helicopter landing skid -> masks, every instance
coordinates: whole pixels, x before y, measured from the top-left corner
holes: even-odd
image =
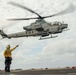
[[[41,36],[39,40],[49,39],[50,38],[55,38],[59,36],[52,36],[51,34],[51,37],[41,38]]]

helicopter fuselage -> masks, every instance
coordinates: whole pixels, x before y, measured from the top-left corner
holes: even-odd
[[[42,37],[49,36],[49,34],[54,34],[61,33],[63,30],[64,29],[68,27],[68,25],[60,22],[48,23],[44,20],[40,21],[41,20],[37,20],[37,21],[28,26],[23,27],[23,28],[25,31],[24,32],[20,32],[7,35],[9,36],[7,37],[13,38],[22,37],[35,36],[41,36]]]
[[[37,21],[28,26],[23,27],[23,29],[26,31],[20,32],[9,34],[7,36],[7,34],[0,30],[0,34],[1,34],[3,38],[10,38],[8,39],[13,38],[23,37],[36,36],[34,37],[38,36],[43,37],[51,35],[49,34],[53,35],[51,34],[56,34],[61,33],[64,29],[68,27],[68,25],[64,23],[58,22],[49,23],[44,20],[35,20]]]

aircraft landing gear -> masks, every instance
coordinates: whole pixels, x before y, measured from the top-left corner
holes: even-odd
[[[58,35],[54,36],[53,37],[51,33],[51,37],[48,37],[42,38],[41,35],[39,40],[47,39],[51,38],[55,38],[59,36]]]

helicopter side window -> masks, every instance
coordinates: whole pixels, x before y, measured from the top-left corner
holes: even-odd
[[[27,35],[27,30],[26,33]]]
[[[31,31],[32,33],[34,32],[32,31]]]

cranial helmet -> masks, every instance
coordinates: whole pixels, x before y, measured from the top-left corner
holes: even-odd
[[[9,49],[10,47],[10,45],[6,45],[8,46],[5,48]]]

